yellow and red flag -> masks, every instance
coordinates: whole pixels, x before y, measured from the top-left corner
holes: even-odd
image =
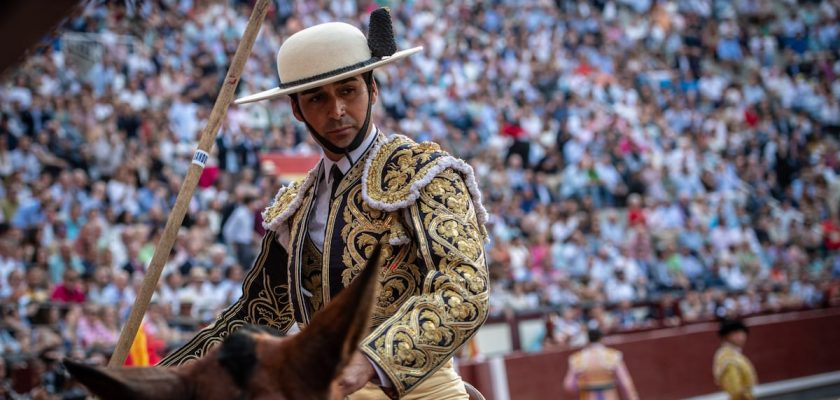
[[[148,334],[145,323],[142,323],[131,347],[127,358],[125,362],[125,366],[148,366],[156,364],[161,358],[158,352],[162,349],[162,343]]]

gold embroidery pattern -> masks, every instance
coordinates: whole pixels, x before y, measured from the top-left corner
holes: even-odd
[[[398,252],[393,259],[389,259],[381,275],[381,285],[379,289],[379,297],[376,303],[374,314],[385,319],[395,314],[402,304],[408,300],[410,296],[419,293],[419,288],[422,287],[426,269],[422,264],[417,264],[417,250],[415,246],[405,245],[400,247]],[[374,327],[379,326],[378,322]]]
[[[248,309],[247,314],[243,317],[246,323],[266,326],[281,330],[285,325],[293,322],[291,317],[281,312],[281,305],[283,309],[290,308],[286,299],[288,290],[288,286],[284,284],[283,285],[271,286],[271,282],[268,282],[268,277],[264,277],[264,288],[270,288],[270,291],[265,289],[259,290],[256,297],[250,299],[248,303]],[[280,304],[279,299],[284,299],[283,304]]]
[[[290,250],[288,267],[283,272],[288,274],[290,281],[290,291],[288,295],[292,302],[295,317],[300,324],[308,324],[310,316],[303,303],[308,300],[301,290],[303,283],[303,267],[305,244],[310,239],[306,230],[311,208],[315,199],[316,185],[310,185],[300,199],[300,204],[296,211],[290,216]]]
[[[323,305],[322,280],[321,276],[322,260],[320,252],[308,236],[304,240],[301,278],[303,287],[312,294],[309,302],[313,311],[320,310]]]
[[[343,225],[340,232],[341,236],[346,244],[343,250],[342,257],[343,269],[341,273],[342,286],[347,287],[361,270],[376,245],[390,228],[390,222],[394,218],[393,214],[373,209],[362,201],[361,186],[356,184],[348,194],[348,199],[342,213]],[[389,261],[393,255],[393,250],[390,245],[385,244],[382,249],[382,258]]]
[[[287,256],[285,250],[276,242],[275,233],[270,231],[263,238],[260,254],[243,282],[243,296],[235,303],[223,312],[216,321],[201,331],[185,345],[160,361],[159,365],[166,366],[179,365],[200,358],[216,345],[242,326],[248,324],[257,324],[271,327],[285,333],[294,323],[293,316],[287,293],[288,289],[286,269]]]
[[[416,255],[410,246],[390,246],[386,240],[395,234],[406,235],[398,212],[385,212],[370,207],[362,200],[361,185],[355,185],[348,193],[347,201],[341,216],[343,225],[339,231],[345,245],[342,254],[341,285],[347,287],[358,274],[368,258],[376,243],[385,242],[382,252],[384,262],[380,276],[380,290],[373,314],[371,327],[376,327],[397,311],[400,305],[416,292],[422,281],[422,275],[416,263]]]
[[[363,343],[364,352],[376,362],[391,377],[401,396],[421,382],[451,357],[455,350],[469,339],[487,318],[488,278],[483,247],[483,237],[476,218],[475,208],[461,176],[452,169],[446,169],[421,190],[419,200],[410,208],[422,262],[429,270],[424,272],[420,293],[406,301],[391,318],[374,330]]]
[[[303,180],[299,180],[290,184],[274,201],[263,213],[263,219],[265,223],[270,223],[273,221],[290,206],[296,197],[302,184]]]
[[[366,190],[371,199],[391,204],[399,203],[410,197],[411,185],[415,179],[426,176],[431,169],[436,167],[439,161],[443,160],[445,155],[436,143],[426,142],[417,144],[405,137],[397,137],[384,145],[373,157],[366,181]]]
[[[364,172],[365,162],[356,162],[350,169],[338,185],[336,192],[336,198],[332,200],[327,221],[326,237],[333,237],[336,233],[341,236],[343,243],[352,243],[348,239],[349,230],[359,230],[347,227],[355,221],[347,219],[347,202],[357,210],[361,209],[361,197],[357,193],[360,187],[359,183]],[[329,303],[332,293],[336,292],[336,288],[333,288],[334,281],[331,275],[335,272],[328,265],[334,260],[335,252],[340,253],[342,267],[340,274],[342,289],[347,286],[360,271],[360,266],[364,265],[364,261],[353,263],[354,259],[359,259],[348,252],[345,244],[344,249],[333,249],[329,240],[325,240],[322,265],[323,299],[322,303]],[[358,246],[353,248],[357,253],[369,255],[372,250],[372,245],[377,239],[358,232]],[[371,148],[376,147],[376,143],[385,140],[385,135],[378,133]],[[379,214],[374,216],[360,215],[365,219],[379,219]],[[369,149],[360,160],[366,159],[369,155]],[[343,208],[343,212],[338,212]]]
[[[164,366],[174,366],[186,364],[201,358],[217,345],[221,343],[231,334],[245,324],[242,320],[231,320],[225,323],[222,322],[223,315],[214,323],[204,329],[182,348],[162,359],[157,365]]]

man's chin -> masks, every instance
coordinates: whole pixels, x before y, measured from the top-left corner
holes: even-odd
[[[349,146],[352,142],[354,138],[357,131],[349,131],[346,133],[340,133],[332,134],[326,137],[327,140],[335,146],[342,148]]]

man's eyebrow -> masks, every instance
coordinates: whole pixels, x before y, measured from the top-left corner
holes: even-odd
[[[333,83],[335,85],[339,85],[348,83],[353,82],[357,80],[357,76],[353,76]],[[315,93],[320,91],[322,87],[323,86],[321,86],[309,89],[300,92],[301,95],[305,95]]]
[[[300,93],[301,95],[305,95],[315,93],[321,91],[321,86],[305,90]]]
[[[336,85],[343,84],[356,81],[358,77],[354,76],[352,77],[351,77],[338,81],[335,83]]]

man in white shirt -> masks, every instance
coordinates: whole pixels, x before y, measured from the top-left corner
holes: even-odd
[[[222,234],[226,243],[232,247],[236,256],[238,262],[242,265],[249,265],[253,260],[253,244],[255,240],[255,212],[258,206],[257,199],[247,195],[242,202],[234,210],[222,228]]]

